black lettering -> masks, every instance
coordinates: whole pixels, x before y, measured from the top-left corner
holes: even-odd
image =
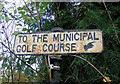
[[[56,41],[54,40],[59,41],[59,35],[58,33],[56,37],[54,33],[53,37],[53,41]]]
[[[53,49],[53,45],[51,44],[49,44],[48,49],[51,53]]]
[[[99,40],[99,38],[96,38],[95,33],[94,31],[94,40]]]
[[[60,41],[64,41],[65,39],[65,34],[63,34],[61,35],[60,33]]]
[[[87,40],[91,39],[92,41],[93,39],[91,32],[90,34],[89,32],[88,39]]]
[[[67,41],[71,41],[71,32],[68,36],[68,34],[66,34],[66,42],[68,38],[69,40]]]
[[[79,33],[75,33],[74,38],[77,42],[79,39],[78,35],[79,37]]]
[[[27,47],[27,52],[31,52],[28,44]]]
[[[87,33],[83,33],[83,41],[85,37],[87,37],[88,34]]]
[[[76,49],[74,49],[76,45],[76,43],[72,43],[71,46],[71,51],[76,51]]]
[[[38,34],[37,38],[37,42],[39,42],[40,39],[42,43],[42,34],[40,37]]]
[[[21,41],[21,37],[23,36],[19,36],[19,44]]]
[[[23,42],[27,42],[27,36],[25,36],[27,35],[23,36]]]
[[[70,44],[68,43],[66,43],[66,50],[65,48],[66,51],[70,51]]]
[[[56,53],[59,49],[59,44],[56,46],[54,43],[54,50]],[[57,49],[56,50],[56,48],[57,48]]]
[[[60,51],[62,51],[63,50],[64,52],[64,44],[62,42],[60,45]]]
[[[17,52],[20,52],[21,50],[21,46],[19,44],[16,49]]]
[[[43,37],[43,42],[48,42],[47,39],[48,34],[44,34]]]
[[[82,33],[80,33],[80,40],[82,40]]]
[[[26,45],[23,45],[22,48],[22,52],[25,52],[26,50]]]
[[[36,48],[37,44],[33,44],[32,47],[32,51],[33,53]]]
[[[33,42],[35,42],[35,37],[38,35],[32,35],[33,39]]]
[[[46,47],[44,46],[47,46],[47,44],[44,44],[42,50],[43,48],[44,53],[45,52],[48,50],[44,48]]]
[[[72,34],[72,42],[73,40],[73,32]]]

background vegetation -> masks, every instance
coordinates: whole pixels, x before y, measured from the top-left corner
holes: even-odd
[[[0,32],[1,38],[0,36],[1,44],[1,55],[3,58],[1,72],[2,70],[2,81],[5,82],[49,82],[49,74],[45,61],[46,61],[46,57],[41,55],[37,56],[18,56],[13,53],[13,49],[14,37],[17,33],[26,32],[51,31],[50,30],[55,27],[60,27],[64,29],[64,30],[77,29],[99,29],[103,31],[103,36],[104,50],[102,53],[88,54],[82,54],[76,55],[83,58],[87,60],[85,61],[77,57],[70,56],[70,55],[66,56],[62,56],[62,60],[60,64],[59,81],[62,83],[70,82],[72,83],[76,82],[77,83],[86,83],[90,84],[97,83],[101,84],[107,81],[103,81],[103,76],[101,76],[87,61],[94,65],[104,76],[111,80],[110,83],[115,84],[119,84],[120,80],[120,26],[120,16],[119,18],[120,12],[120,3],[109,3],[99,2],[95,3],[89,2],[83,2],[79,3],[75,2],[28,2],[23,1],[24,5],[20,7],[16,7],[15,3],[14,2],[8,10],[5,6],[6,4],[11,4],[11,3],[7,2],[1,2],[0,11],[0,20],[1,28]],[[13,11],[8,11],[11,10]]]

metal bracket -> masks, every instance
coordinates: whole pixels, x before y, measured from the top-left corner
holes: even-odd
[[[59,70],[60,68],[60,66],[55,66],[52,64],[50,64],[50,68],[55,70]]]
[[[50,31],[55,32],[59,32],[62,31],[60,32],[64,31],[62,28],[58,27],[55,27]]]
[[[51,73],[50,72],[50,76],[51,80],[50,78],[50,84],[59,84],[57,83],[58,81],[58,70],[60,69],[59,62],[61,59],[62,61],[61,55],[50,55],[52,56],[49,55],[48,59],[49,57],[48,61],[49,59],[49,64]],[[58,27],[53,28],[51,31],[54,32],[63,32],[63,29]],[[50,65],[50,58],[52,61]],[[51,74],[52,72],[52,77],[51,79]],[[52,68],[54,70],[51,71],[51,70]]]
[[[57,56],[49,55],[50,59],[62,60],[61,55],[55,55]]]

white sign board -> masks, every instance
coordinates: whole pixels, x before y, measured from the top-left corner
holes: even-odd
[[[96,29],[97,30],[73,30],[61,32],[52,32],[48,31],[37,33],[30,33],[20,34],[16,35],[14,50],[15,53],[20,55],[25,54],[56,54],[73,53],[101,53],[103,50],[103,42],[102,33],[101,31]]]

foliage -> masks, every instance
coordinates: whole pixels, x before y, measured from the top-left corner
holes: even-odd
[[[28,82],[28,78],[26,76],[23,72],[19,74],[16,70],[13,74],[14,74],[14,82],[19,82],[17,81],[22,82]],[[9,73],[11,76],[10,72],[6,72],[7,76]],[[7,82],[7,80],[4,80],[4,82]],[[11,83],[11,80],[10,81]]]
[[[120,82],[120,58],[119,60],[120,54],[120,43],[119,39],[120,35],[120,17],[118,17],[120,8],[120,3],[106,3],[108,11],[106,9],[103,3],[104,2],[93,3],[65,2],[48,3],[40,2],[29,2],[31,3],[26,3],[21,7],[19,7],[13,11],[16,14],[9,13],[4,10],[3,12],[4,16],[3,18],[6,22],[7,23],[11,21],[13,18],[16,22],[16,26],[22,27],[22,30],[12,32],[12,35],[16,35],[17,33],[26,32],[35,32],[43,30],[44,31],[49,31],[53,28],[56,27],[60,27],[66,30],[75,29],[99,29],[103,31],[103,36],[104,50],[102,53],[96,54],[98,53],[90,54],[83,54],[87,59],[90,62],[95,66],[109,79],[112,84],[116,83],[115,84]],[[11,54],[7,55],[10,57],[9,59],[4,59],[3,62],[2,67],[11,73],[6,77],[3,73],[3,77],[9,80],[9,75],[14,75],[15,77],[14,73],[21,74],[25,74],[27,81],[39,82],[44,81],[49,81],[49,79],[44,57],[45,56],[18,56],[26,63],[24,63],[20,60]],[[69,54],[66,58],[66,56],[62,56],[62,61],[60,65],[61,66],[60,71],[59,81],[64,82],[71,82],[84,83],[90,83],[88,84],[97,83],[104,83],[105,81],[99,73],[92,67],[87,63],[81,59],[75,58],[77,57],[71,57]],[[37,71],[42,73],[48,79],[46,79],[42,77],[37,73],[30,69],[26,64],[37,66],[35,68]],[[2,30],[3,34],[6,32]],[[1,55],[6,56],[5,53]],[[5,29],[3,25],[3,30]],[[9,53],[8,51],[5,52]],[[111,20],[112,17],[112,22]]]
[[[45,23],[45,25],[43,26],[49,25],[48,28],[51,25],[62,27],[64,29],[99,29],[103,31],[104,47],[104,51],[100,54],[83,54],[87,59],[89,61],[99,69],[104,75],[109,77],[112,81],[110,82],[115,83],[119,83],[120,80],[119,79],[120,70],[119,65],[120,60],[119,59],[120,54],[119,51],[120,50],[119,45],[120,47],[119,39],[117,36],[119,37],[120,35],[119,31],[120,33],[119,23],[120,23],[118,15],[119,13],[118,14],[119,7],[120,9],[119,3],[107,3],[107,7],[113,20],[111,23],[110,17],[102,2],[100,3],[81,3],[80,5],[76,5],[75,7],[72,6],[76,3],[54,3],[53,10],[55,12],[56,16],[54,22],[53,21],[49,22]],[[105,82],[101,79],[103,79],[97,71],[95,70],[85,62],[83,60],[68,56],[70,57],[63,57],[61,64],[60,74],[61,76],[60,81],[76,82],[81,83],[100,83]],[[115,25],[115,29],[113,25],[113,23]],[[59,4],[61,5],[58,5]],[[57,9],[58,8],[60,9]]]

